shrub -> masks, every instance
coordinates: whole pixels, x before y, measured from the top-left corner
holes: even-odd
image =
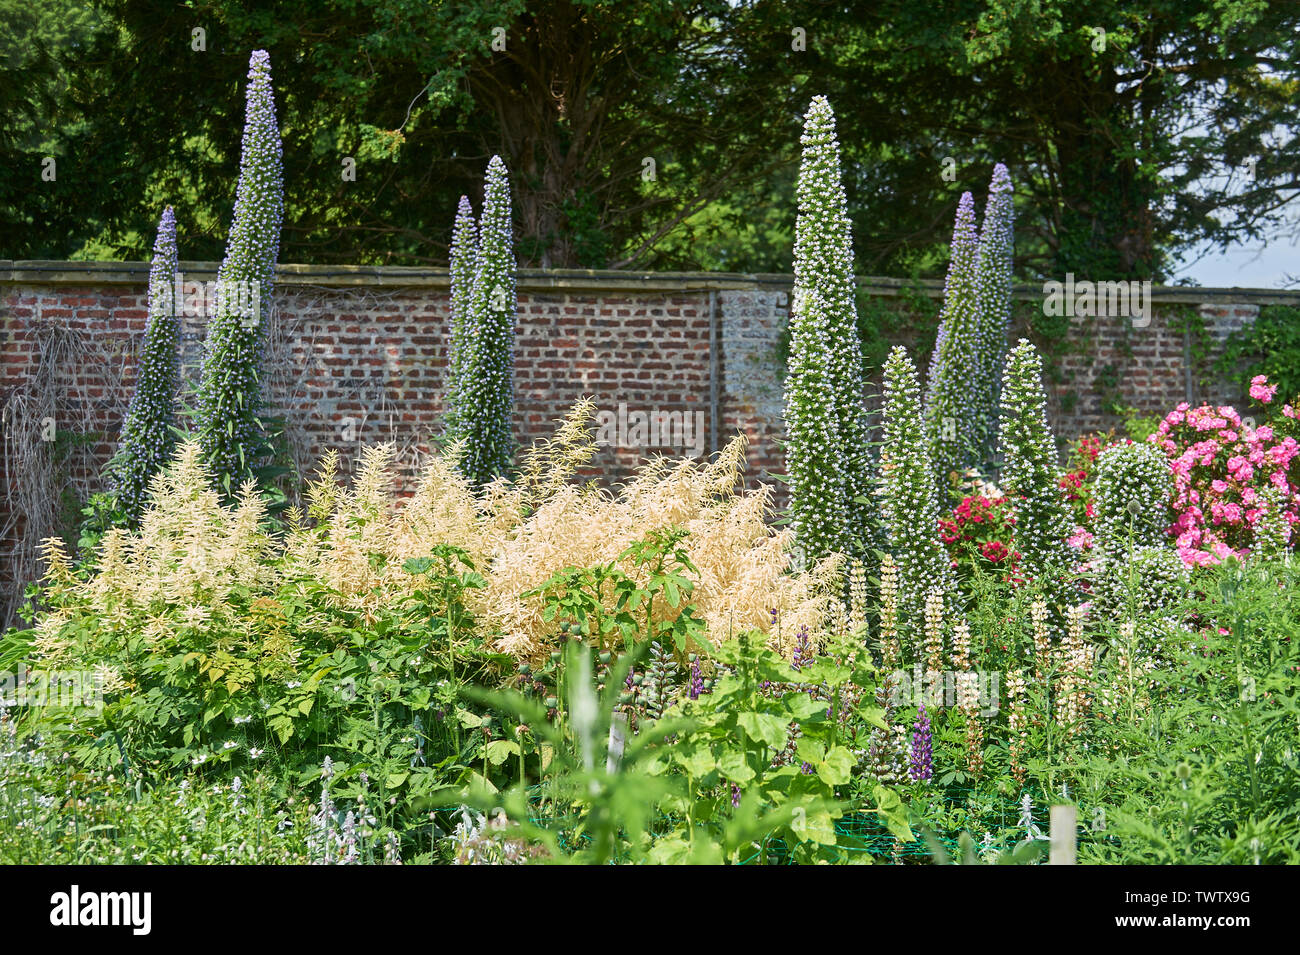
[[[1300,441],[1281,430],[1289,426],[1288,405],[1283,410],[1283,419],[1274,424],[1254,425],[1228,406],[1191,408],[1184,402],[1168,414],[1150,441],[1164,452],[1174,473],[1174,522],[1170,530],[1176,537],[1177,550],[1186,564],[1201,566],[1214,564],[1230,556],[1246,557],[1254,546],[1257,528],[1270,510],[1262,493],[1271,486],[1281,497],[1275,503],[1294,537],[1294,526],[1300,519],[1300,460]],[[1273,391],[1262,378],[1252,385],[1255,399],[1265,405],[1272,401]],[[1283,532],[1279,521],[1272,532],[1274,537]]]
[[[1041,360],[1033,346],[1024,338],[1010,353],[1005,372],[1002,395],[1000,441],[1004,458],[1000,485],[1015,500],[1017,543],[1026,580],[1048,592],[1055,602],[1066,594],[1061,575],[1071,562],[1066,541],[1072,527],[1061,497],[1055,447],[1047,419]]]
[[[828,435],[834,442],[831,454],[838,460],[844,496],[844,527],[831,538],[853,544],[866,533],[873,515],[865,501],[869,500],[867,429],[863,402],[862,349],[857,323],[851,231],[842,179],[834,116],[826,97],[814,97],[806,114],[801,142],[803,150],[797,188],[798,211],[795,234],[793,297],[795,301],[791,351],[801,350],[800,374],[814,374],[828,380],[833,429]],[[800,346],[794,343],[800,336],[800,312],[804,320],[822,323],[824,340],[806,333]],[[809,310],[798,305],[799,298],[813,292],[821,298],[823,311],[814,318]],[[787,406],[787,414],[814,414],[810,408]],[[792,497],[805,494],[801,485],[791,484]],[[809,449],[795,451],[797,457],[808,457]],[[826,555],[813,552],[813,559]]]
[[[1016,550],[1015,533],[1016,520],[1012,501],[1005,496],[992,497],[976,494],[965,497],[951,512],[951,517],[942,518],[939,523],[941,539],[946,546],[959,579],[965,580],[978,572],[1008,582],[1018,581],[1019,554]]]
[[[915,369],[902,346],[894,348],[884,368],[884,442],[880,456],[883,482],[882,511],[886,541],[899,570],[898,620],[915,634],[921,631],[924,601],[932,590],[937,589],[950,600],[953,588],[950,561],[938,536],[939,509],[925,433]]]
[[[551,440],[525,455],[517,482],[497,485],[480,502],[447,453],[429,459],[414,496],[397,499],[392,447],[367,447],[350,487],[338,487],[335,455],[328,456],[307,493],[309,508],[305,518],[290,510],[284,534],[272,536],[264,529],[265,509],[249,484],[235,501],[222,504],[194,444],[185,444],[154,484],[154,502],[133,534],[118,529],[105,537],[94,570],[75,575],[55,542],[48,545],[47,606],[32,637],[52,655],[66,644],[87,659],[116,659],[123,651],[122,631],[151,642],[186,626],[249,637],[248,651],[265,650],[264,666],[279,665],[261,625],[293,635],[292,623],[310,628],[315,617],[339,612],[365,620],[405,607],[416,592],[430,590],[416,561],[428,560],[437,547],[453,547],[484,580],[463,595],[475,639],[493,651],[536,662],[544,660],[562,639],[558,619],[546,617],[545,585],[564,570],[612,565],[641,588],[653,591],[656,564],[639,559],[637,544],[658,533],[682,532],[681,546],[692,568],[692,602],[716,644],[745,629],[761,629],[777,644],[802,626],[817,630],[826,612],[833,570],[790,574],[789,531],[770,528],[771,488],[737,493],[744,441],[735,441],[712,463],[653,461],[616,494],[570,479],[592,457],[591,404],[584,402]],[[682,602],[654,601],[652,630],[683,613]],[[609,616],[616,614],[617,594],[605,593]],[[445,573],[462,574],[460,558]]]
[[[261,392],[260,366],[264,344],[264,325],[270,311],[270,296],[284,206],[281,139],[277,127],[268,53],[256,50],[251,56],[246,93],[246,115],[234,215],[224,259],[217,276],[219,292],[216,313],[210,318],[198,396],[198,439],[206,463],[225,492],[230,495],[251,472],[254,460],[265,454],[265,438],[258,414]]]
[[[149,280],[149,315],[137,365],[136,385],[124,422],[117,452],[104,471],[109,489],[128,521],[137,521],[144,504],[149,481],[170,458],[176,441],[172,431],[174,425],[180,331],[175,299],[175,279],[178,269],[175,220],[172,206],[167,206],[159,222]]]
[[[507,473],[513,457],[514,443],[512,432],[514,358],[513,353],[516,314],[515,271],[510,198],[506,167],[498,155],[493,157],[487,169],[483,210],[479,226],[479,247],[464,339],[465,351],[460,357],[463,384],[461,406],[456,410],[459,432],[464,441],[461,468],[476,489]]]

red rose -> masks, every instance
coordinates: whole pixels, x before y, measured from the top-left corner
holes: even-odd
[[[1001,542],[995,541],[989,541],[980,546],[980,553],[987,559],[993,563],[998,563],[1007,557],[1008,549]]]

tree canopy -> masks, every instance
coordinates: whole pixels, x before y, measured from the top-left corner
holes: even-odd
[[[175,205],[183,258],[218,258],[230,214],[242,118],[238,90],[249,50],[267,49],[278,69],[287,176],[282,261],[446,264],[458,197],[482,201],[480,175],[490,155],[500,154],[511,171],[520,264],[559,267],[789,269],[800,117],[814,95],[827,95],[838,116],[859,273],[940,274],[957,198],[982,187],[994,162],[1005,162],[1017,186],[1018,272],[1023,277],[1072,271],[1094,277],[1168,275],[1176,254],[1200,242],[1260,238],[1280,229],[1300,186],[1295,99],[1300,71],[1300,5],[1251,0],[964,0],[938,5],[886,0],[867,5],[763,0],[504,0],[235,0],[55,2],[34,9],[18,0],[0,0],[6,70],[0,76],[0,152],[10,173],[0,190],[0,256],[144,258],[160,208]],[[57,180],[41,179],[44,158],[57,159]]]

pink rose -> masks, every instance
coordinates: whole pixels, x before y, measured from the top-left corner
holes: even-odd
[[[1277,392],[1278,385],[1266,385],[1266,376],[1260,375],[1252,379],[1249,393],[1251,398],[1264,404],[1270,403]]]

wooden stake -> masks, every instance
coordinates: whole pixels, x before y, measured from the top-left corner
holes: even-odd
[[[1049,865],[1076,865],[1077,851],[1077,810],[1075,806],[1067,805],[1053,805],[1050,809],[1049,825],[1050,843]]]
[[[616,772],[620,763],[624,751],[626,731],[628,719],[626,713],[615,713],[612,717],[609,738],[607,761],[607,773],[612,774]]]

